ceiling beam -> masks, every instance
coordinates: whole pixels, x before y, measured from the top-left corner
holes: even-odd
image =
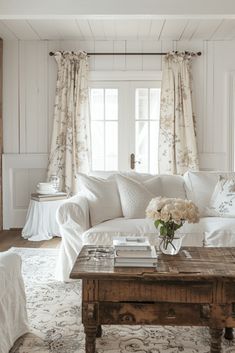
[[[234,0],[225,0],[221,1],[209,0],[148,0],[143,1],[141,0],[76,0],[20,0],[0,0],[0,19],[67,19],[71,18],[82,19],[110,19],[114,18],[119,19],[137,19],[141,18],[145,19],[188,18],[196,18],[213,19],[226,18],[230,19],[235,18],[235,5]]]

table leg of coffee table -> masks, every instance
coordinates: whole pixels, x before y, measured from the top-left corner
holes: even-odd
[[[228,340],[233,340],[234,336],[233,332],[233,328],[229,327],[226,327],[225,329],[224,338]]]
[[[85,325],[84,328],[85,333],[86,337],[85,342],[85,352],[88,353],[95,353],[96,351],[96,339],[97,331],[98,327],[96,326]]]
[[[102,335],[102,326],[100,325],[98,325],[96,335],[97,338],[100,338]]]
[[[223,329],[211,328],[210,327],[211,343],[211,348],[210,353],[220,353],[222,352],[221,348],[222,338]]]

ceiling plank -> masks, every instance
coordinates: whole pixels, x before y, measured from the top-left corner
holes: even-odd
[[[0,21],[0,38],[2,38],[4,40],[16,40],[18,39],[14,33],[2,22],[4,21]]]
[[[93,39],[93,36],[90,25],[88,20],[84,20],[81,19],[77,20],[76,21],[78,26],[81,32],[83,39],[87,39],[89,40]]]
[[[188,20],[183,20],[167,20],[166,21],[162,30],[160,37],[161,40],[179,40],[188,22]]]
[[[27,20],[4,20],[3,22],[10,31],[14,33],[16,37],[20,40],[36,40],[40,39],[40,38],[30,25]]]
[[[82,34],[80,29],[75,20],[56,20],[55,24],[59,34],[60,34],[60,37],[65,40],[68,39],[80,39],[82,38]]]
[[[117,22],[118,21],[108,20],[103,20],[103,24],[104,34],[106,39],[110,39],[115,40],[117,36],[116,30]]]
[[[117,38],[120,39],[137,39],[138,30],[139,26],[139,21],[137,20],[118,20],[116,23],[116,28]]]
[[[137,38],[143,39],[141,38],[148,38],[149,40],[150,34],[151,24],[151,20],[140,20],[138,21],[139,23],[137,35]]]
[[[93,38],[98,38],[96,39],[104,40],[106,39],[104,30],[103,21],[101,20],[90,20],[88,21],[92,32]]]
[[[190,40],[200,24],[201,20],[197,19],[190,19],[187,24],[180,37],[180,40]]]
[[[82,38],[82,34],[75,20],[37,20],[33,21],[29,21],[31,26],[39,35],[41,39],[65,39],[63,40],[69,39],[73,39],[77,38],[78,39]]]
[[[29,22],[31,26],[34,30],[39,36],[41,40],[47,40],[62,39],[58,30],[56,23],[57,20],[31,20],[27,22]]]
[[[162,30],[164,26],[165,20],[152,20],[151,22],[151,26],[149,34],[150,38],[157,40],[159,40]]]
[[[213,34],[221,24],[222,20],[209,20],[211,21],[205,20],[201,20],[198,27],[197,28],[190,39],[195,40],[193,39],[197,40],[200,39],[209,40]]]
[[[210,39],[213,40],[230,40],[235,38],[235,20],[223,20],[220,25],[217,29],[213,34]]]

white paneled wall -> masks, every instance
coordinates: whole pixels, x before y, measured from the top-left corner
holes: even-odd
[[[94,56],[89,58],[90,70],[96,71],[113,70],[133,71],[162,70],[162,56],[145,56],[140,54],[146,52],[157,52],[173,50],[198,50],[202,51],[202,56],[193,60],[193,74],[194,108],[197,125],[197,134],[201,169],[229,169],[229,137],[233,138],[231,131],[231,109],[228,109],[228,97],[233,98],[233,92],[229,91],[228,81],[231,73],[235,72],[235,42],[203,41],[167,41],[169,33],[165,32],[165,41],[126,41],[122,40],[110,41],[78,41],[74,40],[58,41],[18,41],[10,40],[4,42],[4,80],[3,103],[4,133],[4,228],[23,226],[30,194],[39,180],[44,179],[45,175],[52,127],[56,77],[56,64],[54,58],[48,55],[49,51],[60,50],[75,50],[82,49],[89,52],[140,52],[139,56]]]

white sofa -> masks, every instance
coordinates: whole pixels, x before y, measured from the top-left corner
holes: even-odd
[[[129,219],[122,217],[107,220],[91,227],[89,215],[90,212],[88,200],[84,195],[78,194],[67,201],[57,210],[57,221],[60,227],[60,232],[62,239],[59,256],[57,263],[56,276],[58,280],[68,280],[70,272],[78,254],[84,244],[112,245],[113,236],[125,236],[144,235],[148,237],[151,244],[157,244],[157,232],[151,220],[145,218],[137,219]],[[206,217],[206,210],[215,186],[218,180],[220,175],[228,177],[235,176],[235,173],[227,172],[193,172],[189,171],[184,176],[168,175],[158,175],[160,183],[155,196],[160,196],[186,198],[192,200],[199,208],[201,216],[199,224],[186,224],[179,230],[186,235],[183,241],[183,245],[194,246],[235,246],[235,217],[226,218],[218,217]],[[124,173],[129,177],[139,182],[145,182],[154,176],[147,174],[141,174],[133,173]],[[106,178],[111,176],[113,172],[96,172],[91,175],[97,177]]]
[[[28,324],[26,306],[26,299],[23,280],[21,273],[21,258],[20,256],[9,251],[0,253],[0,283],[1,287],[0,292],[0,353],[8,353],[10,349],[18,338],[29,331]]]

